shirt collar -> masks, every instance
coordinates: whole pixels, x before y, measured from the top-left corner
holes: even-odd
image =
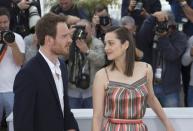
[[[43,57],[47,63],[52,72],[56,72],[55,71],[60,75],[61,75],[60,67],[60,63],[58,59],[56,62],[56,64],[55,64],[48,59],[43,53],[40,49],[39,52]]]

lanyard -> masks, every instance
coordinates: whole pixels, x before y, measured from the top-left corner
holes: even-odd
[[[8,47],[4,44],[0,51],[0,62],[1,62],[6,52],[7,48]]]

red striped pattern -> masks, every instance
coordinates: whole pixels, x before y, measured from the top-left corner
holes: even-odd
[[[147,93],[148,93],[146,85],[147,81],[146,77],[143,77],[143,78],[139,80],[132,84],[126,84],[118,82],[110,81],[109,82],[107,91],[106,89],[105,108],[105,112],[104,114],[105,118],[114,119],[127,119],[129,120],[142,119],[145,113],[147,102]],[[105,122],[104,125],[103,131],[147,131],[147,127],[142,123],[115,123],[108,121]]]

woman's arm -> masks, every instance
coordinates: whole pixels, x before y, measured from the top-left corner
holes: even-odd
[[[106,78],[103,78],[106,76],[105,73],[104,69],[102,69],[98,71],[95,76],[93,87],[93,116],[92,127],[92,131],[101,131],[101,129],[103,118],[104,107],[105,91],[105,83],[104,85]]]
[[[167,117],[166,114],[165,114],[163,109],[158,100],[154,94],[153,87],[152,89],[153,85],[152,82],[153,78],[153,74],[152,69],[150,65],[148,65],[147,74],[147,81],[148,95],[148,99],[147,101],[149,106],[150,106],[160,119],[166,128],[166,131],[174,131],[174,129],[170,121]]]

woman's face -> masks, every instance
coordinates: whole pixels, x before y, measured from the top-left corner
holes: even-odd
[[[118,38],[117,40],[117,36],[115,32],[108,32],[110,33],[106,33],[105,38],[105,50],[107,57],[108,60],[116,60],[122,57],[125,57],[126,52],[126,48],[127,49],[129,45],[128,41],[127,41],[123,43],[121,43],[121,42]]]

